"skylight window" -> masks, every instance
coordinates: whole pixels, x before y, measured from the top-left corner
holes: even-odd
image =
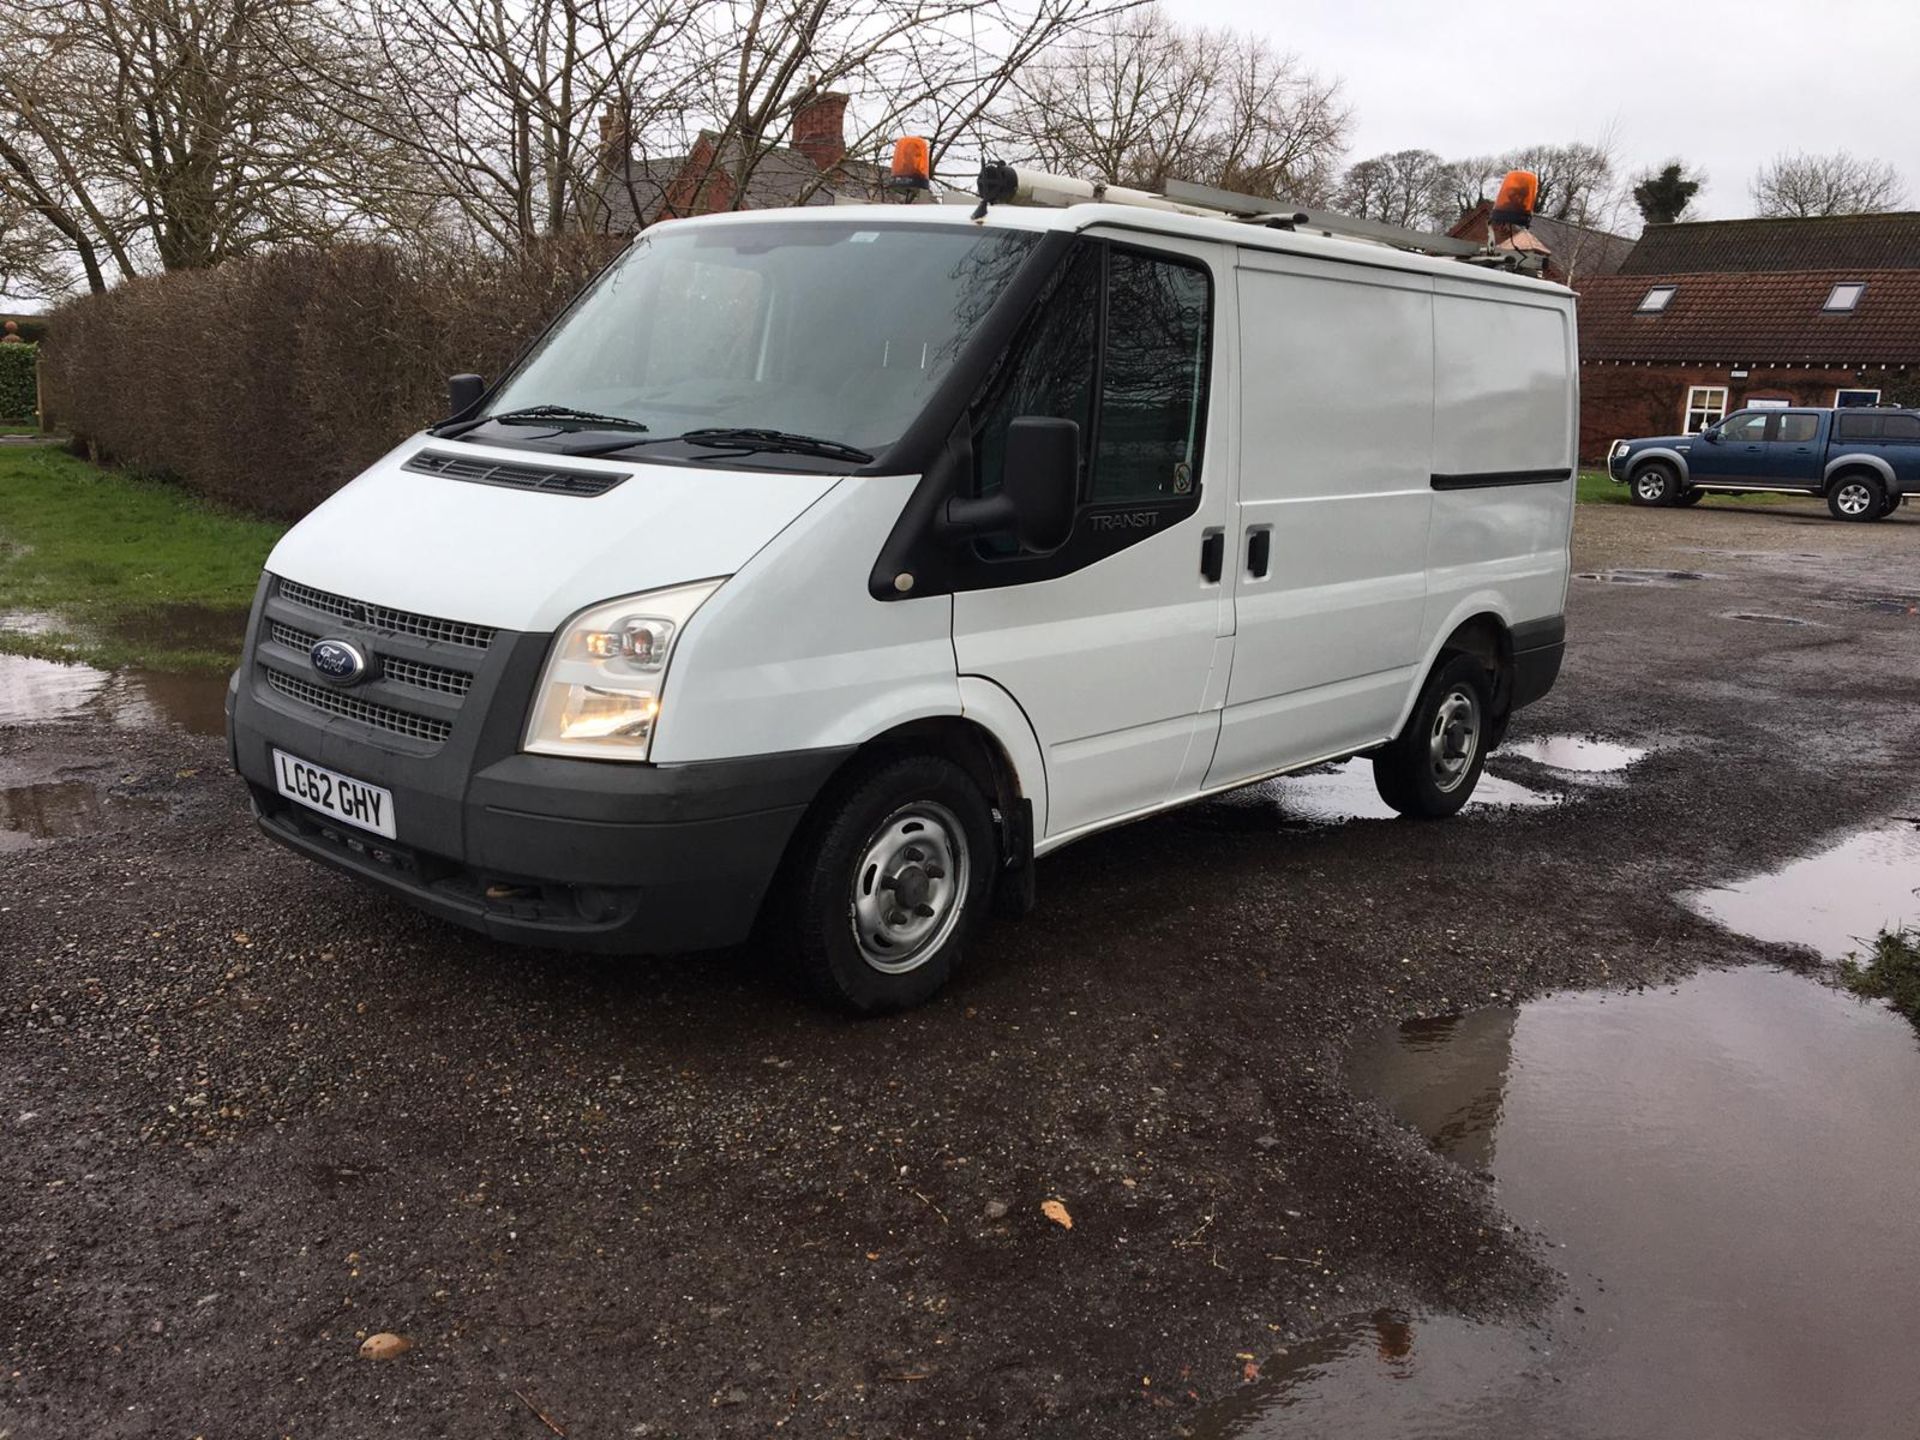
[[[1664,312],[1668,307],[1678,287],[1670,285],[1650,287],[1636,308],[1636,313],[1651,314]]]
[[[1849,313],[1855,310],[1866,286],[1864,282],[1840,282],[1833,286],[1823,307],[1823,313]]]

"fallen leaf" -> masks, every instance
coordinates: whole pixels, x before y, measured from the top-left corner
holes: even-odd
[[[406,1353],[413,1348],[413,1342],[403,1335],[390,1332],[381,1332],[368,1336],[358,1349],[361,1358],[372,1360],[382,1360],[395,1358]]]
[[[1256,1362],[1249,1360],[1243,1364],[1243,1382],[1253,1382],[1260,1378],[1260,1366]]]
[[[1065,1204],[1057,1198],[1045,1201],[1041,1207],[1042,1214],[1048,1219],[1066,1229],[1071,1230],[1074,1222]]]

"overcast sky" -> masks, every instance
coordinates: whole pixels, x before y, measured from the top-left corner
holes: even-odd
[[[1704,219],[1750,215],[1749,180],[1761,164],[1784,150],[1845,150],[1894,163],[1906,182],[1909,207],[1920,202],[1920,0],[1606,0],[1528,7],[1468,0],[1167,0],[1179,19],[1262,34],[1325,74],[1339,76],[1356,113],[1349,161],[1399,148],[1428,148],[1450,158],[1548,142],[1598,138],[1612,125],[1628,172],[1676,154],[1710,177],[1696,204]]]

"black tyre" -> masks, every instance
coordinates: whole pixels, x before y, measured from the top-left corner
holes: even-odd
[[[792,942],[807,979],[825,1000],[862,1014],[886,1013],[919,1005],[941,990],[988,912],[998,862],[990,805],[963,769],[938,755],[912,754],[886,759],[851,777],[827,797],[801,837],[788,872],[786,907]]]
[[[1697,489],[1689,489],[1679,495],[1675,503],[1681,506],[1693,506],[1702,502],[1705,497],[1705,492]]]
[[[1855,471],[1836,477],[1829,487],[1827,501],[1830,512],[1835,519],[1852,522],[1866,522],[1880,519],[1887,511],[1887,492],[1879,477],[1867,472]]]
[[[1886,496],[1879,518],[1884,518],[1890,515],[1903,504],[1905,499],[1904,495],[1891,493]]]
[[[1633,472],[1629,481],[1629,495],[1632,503],[1647,506],[1672,506],[1679,495],[1679,478],[1676,470],[1664,462],[1650,462]]]
[[[1373,755],[1375,785],[1382,799],[1399,814],[1413,818],[1442,818],[1456,813],[1469,799],[1482,773],[1491,723],[1489,677],[1480,659],[1469,655],[1454,655],[1435,666],[1401,734]]]

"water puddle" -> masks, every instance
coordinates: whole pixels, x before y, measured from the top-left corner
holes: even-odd
[[[223,734],[225,681],[222,677],[133,670],[108,672],[90,666],[0,654],[0,726],[70,721],[98,717],[131,728],[149,728],[163,722],[202,736]]]
[[[1832,961],[1866,949],[1878,930],[1920,926],[1920,823],[1904,820],[1885,827],[1859,832],[1818,853],[1798,859],[1775,871],[1722,887],[1687,892],[1678,897],[1691,909],[1728,929],[1768,942],[1806,946]]]
[[[1502,747],[1499,754],[1516,756],[1561,772],[1584,775],[1618,774],[1648,754],[1647,748],[1575,735],[1555,735],[1508,742]]]
[[[1666,992],[1559,995],[1522,1006],[1412,1023],[1362,1038],[1350,1056],[1349,1080],[1459,1162],[1490,1174],[1502,1210],[1544,1236],[1568,1289],[1538,1324],[1504,1325],[1390,1312],[1352,1317],[1272,1357],[1255,1382],[1204,1413],[1194,1433],[1212,1437],[1577,1437],[1581,1438],[1911,1435],[1920,1397],[1906,1316],[1920,1282],[1920,1226],[1913,1221],[1913,1178],[1920,1173],[1920,1045],[1895,1014],[1784,971],[1755,968],[1701,974]]]
[[[1576,578],[1593,581],[1637,585],[1660,585],[1716,579],[1721,577],[1705,572],[1678,570],[1616,568],[1599,571],[1577,573]]]
[[[1275,779],[1221,796],[1203,808],[1218,815],[1232,813],[1258,823],[1335,825],[1357,820],[1390,820],[1400,818],[1377,794],[1370,760],[1358,758]],[[1484,772],[1464,810],[1544,808],[1561,802],[1561,798]]]
[[[121,817],[161,809],[156,802],[112,796],[95,785],[80,781],[58,781],[0,787],[0,853],[20,850],[42,841],[85,835],[118,828]]]
[[[1802,618],[1766,612],[1743,612],[1737,611],[1724,613],[1721,618],[1738,621],[1792,627],[1812,626],[1816,623]]]

